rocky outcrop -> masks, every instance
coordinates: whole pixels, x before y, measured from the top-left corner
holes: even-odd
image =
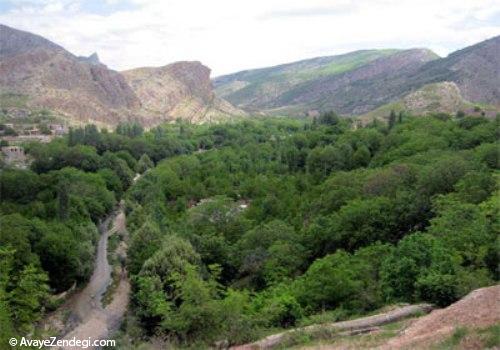
[[[430,84],[404,97],[403,100],[404,109],[416,115],[422,115],[439,112],[453,114],[460,110],[463,110],[466,102],[462,96],[459,88],[456,83],[450,82],[439,82],[441,83]]]
[[[95,65],[102,64],[97,53],[94,52],[94,53],[87,57],[83,56],[79,56],[78,58],[82,61]]]
[[[158,120],[170,121],[180,118],[195,123],[212,122],[243,114],[243,112],[235,108],[225,101],[215,96],[210,78],[210,69],[199,62],[179,62],[156,68],[149,67],[134,69],[122,72],[126,80],[142,103],[142,115],[146,116],[147,121]]]
[[[484,105],[478,106],[465,99],[457,83],[448,81],[443,82],[428,84],[417,90],[408,94],[400,99],[377,108],[363,115],[355,117],[362,125],[366,125],[375,119],[387,121],[392,110],[396,113],[402,112],[413,115],[420,116],[429,115],[437,113],[445,113],[451,115],[455,115],[460,111],[468,115],[477,116],[483,116],[493,118],[500,112],[500,106],[490,105]]]

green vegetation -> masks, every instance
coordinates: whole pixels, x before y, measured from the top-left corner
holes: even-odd
[[[445,306],[476,288],[498,282],[498,121],[464,116],[459,119],[438,117],[394,118],[390,127],[377,122],[355,130],[350,122],[328,112],[311,122],[286,119],[261,119],[214,125],[168,124],[146,132],[132,125],[123,125],[117,134],[91,126],[72,130],[68,136],[45,145],[31,145],[26,149],[34,159],[30,170],[2,169],[0,180],[2,188],[0,248],[0,330],[23,334],[40,315],[48,293],[62,291],[89,278],[97,232],[95,224],[110,212],[118,199],[126,200],[127,227],[130,234],[127,266],[133,286],[131,311],[124,329],[131,337],[130,347],[154,334],[176,345],[200,348],[226,338],[231,344],[246,342],[273,331],[329,318],[336,320],[364,314],[392,303],[426,301]],[[135,171],[144,175],[132,186]]]
[[[52,123],[64,123],[64,120],[53,112],[45,109],[28,109],[23,105],[15,107],[20,109],[18,110],[10,111],[9,108],[13,106],[8,104],[6,105],[2,105],[1,102],[2,97],[0,95],[0,123],[11,123],[19,128],[27,124],[35,124],[44,129],[47,128],[47,124]]]
[[[379,58],[391,55],[396,53],[400,50],[392,49],[385,49],[383,50],[366,50],[357,52],[347,55],[341,55],[335,60],[325,65],[320,65],[319,67],[306,69],[297,73],[296,76],[292,75],[289,77],[299,78],[305,81],[306,80],[325,76],[338,74],[352,70]]]
[[[500,324],[496,324],[485,328],[475,328],[457,327],[449,337],[440,343],[433,347],[433,349],[462,349],[467,348],[467,344],[473,344],[478,347],[486,349],[494,349],[500,345]]]
[[[27,102],[28,102],[28,96],[20,94],[12,93],[2,93],[4,94],[0,94],[0,108],[8,108],[10,107],[21,108],[25,107]]]
[[[498,280],[496,176],[496,121],[466,117],[458,121],[435,117],[394,119],[390,128],[378,123],[356,130],[333,114],[326,114],[311,123],[287,120],[250,121],[209,127],[203,137],[193,136],[214,147],[204,152],[174,157],[162,161],[127,192],[128,224],[131,231],[129,267],[134,285],[134,310],[144,334],[162,334],[181,345],[229,339],[231,343],[245,342],[270,330],[304,324],[330,309],[334,320],[368,312],[389,303],[426,301],[445,306],[472,290]]]
[[[48,144],[26,144],[26,150],[34,159],[29,170],[6,168],[0,170],[0,328],[0,343],[5,344],[10,337],[33,332],[36,321],[41,318],[43,309],[54,309],[54,302],[50,295],[67,290],[75,284],[79,285],[85,283],[93,271],[93,264],[98,234],[97,224],[110,212],[132,181],[134,173],[130,168],[126,160],[132,161],[134,168],[137,161],[127,151],[113,152],[109,145],[102,145],[103,151],[99,154],[94,146],[78,144],[79,140],[72,138],[58,139]],[[83,141],[91,143],[101,139],[106,133],[99,133],[95,127],[73,130],[74,134],[83,135]],[[122,140],[132,142],[128,136],[120,136]]]

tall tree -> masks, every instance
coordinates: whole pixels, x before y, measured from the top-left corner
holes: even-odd
[[[394,110],[391,110],[388,120],[388,126],[389,130],[393,128],[396,122],[396,114]]]

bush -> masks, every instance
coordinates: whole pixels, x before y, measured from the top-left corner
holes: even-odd
[[[456,276],[450,275],[440,274],[434,271],[418,279],[415,286],[416,288],[418,298],[424,300],[431,301],[439,306],[446,306],[457,300],[458,296],[457,285],[457,280]]]
[[[459,263],[460,259],[456,253],[445,246],[442,241],[427,234],[417,233],[405,237],[398,244],[396,248],[383,263],[381,273],[382,282],[386,298],[392,300],[408,301],[412,302],[421,299],[440,304],[457,299],[456,280],[449,276],[455,276],[460,269]],[[441,281],[445,284],[440,286]]]
[[[295,297],[290,294],[273,295],[266,303],[265,307],[260,311],[264,314],[268,321],[268,326],[281,327],[287,327],[294,326],[299,319],[303,317],[303,310]]]
[[[351,257],[348,253],[341,251],[336,252],[336,253],[314,261],[304,275],[297,279],[292,286],[293,291],[299,301],[306,309],[308,313],[320,310],[335,308],[344,304],[348,304],[350,300],[356,299],[361,291],[363,284],[358,270],[353,266]]]

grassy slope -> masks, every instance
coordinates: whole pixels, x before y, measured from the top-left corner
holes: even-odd
[[[350,56],[342,56],[328,64],[312,69],[307,69],[296,73],[295,75],[305,81],[323,76],[339,74],[352,70],[378,58],[387,56],[395,53],[399,50],[391,49],[387,49],[383,50],[376,50],[360,51],[354,55]]]
[[[398,52],[398,50],[390,49],[384,50],[368,50],[358,51],[342,55],[325,57],[320,57],[267,68],[245,71],[222,77],[215,78],[216,91],[219,95],[227,99],[234,104],[243,104],[248,100],[258,97],[261,94],[265,94],[270,87],[279,93],[283,93],[295,85],[322,77],[334,75],[346,72],[354,69],[381,57],[384,57]],[[234,82],[244,82],[239,85],[234,88]]]
[[[0,95],[0,108],[22,108],[26,107],[26,105],[28,101],[28,96],[14,93],[3,93],[1,94]]]

